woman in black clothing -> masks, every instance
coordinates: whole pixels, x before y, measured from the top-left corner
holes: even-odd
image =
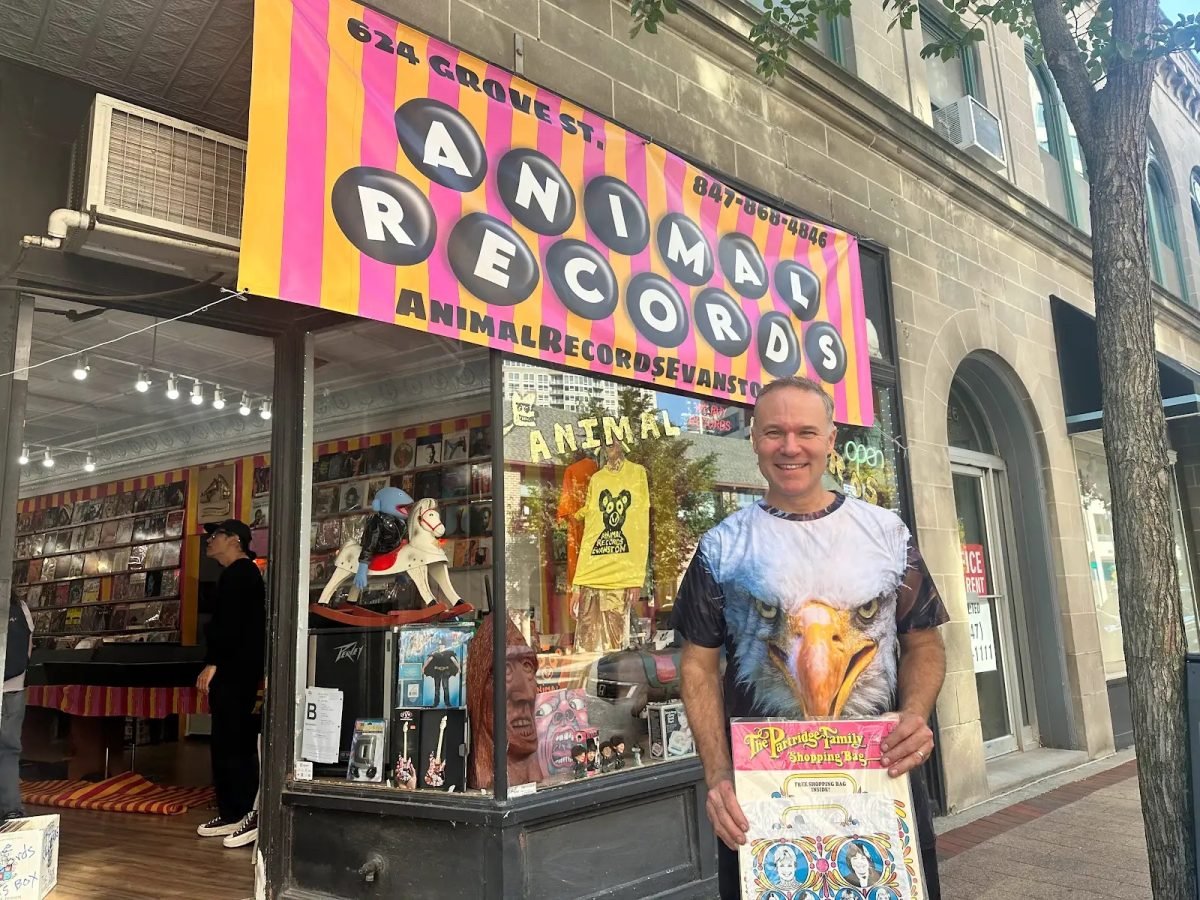
[[[251,532],[245,523],[232,519],[204,526],[210,535],[206,553],[224,568],[217,582],[215,609],[207,633],[206,665],[196,681],[199,691],[207,692],[212,723],[210,743],[213,779],[218,805],[218,816],[197,829],[201,836],[225,836],[224,845],[234,847],[252,842],[258,831],[253,806],[258,787],[259,769],[256,743],[262,718],[256,711],[257,692],[264,673],[266,612],[264,582],[250,546]]]

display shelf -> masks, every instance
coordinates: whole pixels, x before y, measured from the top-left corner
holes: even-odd
[[[33,637],[45,639],[51,638],[72,637],[85,638],[129,634],[142,634],[172,632],[179,632],[178,626],[150,628],[128,628],[116,630],[96,631],[75,631],[37,632]]]
[[[117,571],[100,574],[56,577],[52,580],[20,583],[14,581],[13,587],[33,587],[72,581],[105,578],[110,578],[122,575],[174,570],[182,568],[178,562],[172,565],[134,569],[124,569]]]
[[[63,609],[86,608],[91,608],[107,606],[135,604],[153,602],[168,602],[183,599],[180,593],[154,596],[150,597],[95,601],[69,604],[60,606],[56,605],[43,605],[35,607],[30,606],[30,612],[43,612]]]
[[[175,505],[177,506],[160,507],[102,518],[94,519],[16,532],[17,538],[38,534],[47,534],[51,532],[60,532],[95,525],[101,525],[110,522],[133,518],[134,519],[153,514],[161,514],[186,510],[186,505]]]
[[[188,523],[188,480],[184,478],[143,488],[120,483],[24,500],[18,510],[17,556],[13,568],[13,590],[20,596],[31,600],[30,608],[36,618],[35,641],[42,645],[124,635],[179,634],[184,605],[183,584]],[[162,611],[164,606],[175,622],[166,626],[127,625],[128,612]],[[144,596],[146,588],[159,592],[165,587],[168,592]],[[105,496],[87,496],[108,490]]]
[[[20,556],[14,557],[14,562],[26,562],[38,559],[47,559],[73,555],[124,549],[146,544],[165,543],[183,540],[184,534],[157,538],[150,538],[122,543],[107,544],[102,546],[84,547],[78,549],[58,551],[28,556]]]

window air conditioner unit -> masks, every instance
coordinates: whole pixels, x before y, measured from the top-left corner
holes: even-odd
[[[997,117],[972,96],[965,96],[946,106],[935,111],[933,117],[935,131],[955,146],[964,151],[994,171],[1002,170],[1007,165],[1001,128]]]
[[[219,281],[233,280],[240,240],[246,153],[245,141],[99,94],[75,151],[70,206],[87,217],[86,227],[72,227],[62,246],[70,251],[202,280],[218,275]]]

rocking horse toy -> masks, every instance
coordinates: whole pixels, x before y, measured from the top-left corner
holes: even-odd
[[[405,491],[388,486],[378,492],[372,503],[372,513],[364,528],[362,543],[350,541],[343,545],[335,558],[334,569],[317,602],[310,606],[311,612],[341,623],[353,625],[380,625],[407,624],[452,618],[473,611],[473,607],[461,599],[449,578],[449,562],[439,542],[445,531],[435,500],[427,497],[415,502]],[[372,576],[394,576],[403,573],[411,577],[425,605],[422,609],[379,613],[359,607],[356,602]],[[337,597],[338,589],[352,576],[354,580],[347,597],[348,607],[342,609]],[[445,599],[439,600],[431,588],[431,579]],[[407,522],[406,538],[400,537]]]

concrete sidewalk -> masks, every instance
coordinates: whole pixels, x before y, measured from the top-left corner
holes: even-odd
[[[940,866],[944,900],[1011,900],[1015,898],[1110,898],[1120,900],[1148,896],[1150,886],[1136,771],[1132,755],[1127,752],[1061,775],[938,822]]]

